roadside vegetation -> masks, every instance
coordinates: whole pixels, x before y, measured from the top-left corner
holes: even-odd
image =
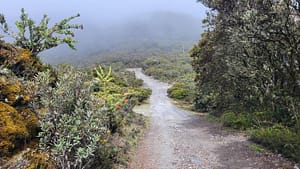
[[[123,70],[114,71],[110,66],[96,65],[92,68],[78,69],[68,65],[52,66],[43,64],[40,60],[38,54],[44,50],[52,48],[64,43],[74,49],[73,29],[83,28],[79,25],[68,24],[69,21],[79,16],[79,15],[65,19],[52,27],[48,28],[49,18],[45,15],[39,25],[35,25],[22,8],[21,21],[15,22],[20,32],[14,33],[9,30],[4,16],[0,14],[0,21],[3,32],[12,36],[15,40],[14,44],[10,44],[0,41],[0,112],[1,116],[0,123],[0,163],[2,168],[71,168],[124,168],[129,160],[129,154],[136,145],[146,126],[147,119],[141,115],[133,112],[133,107],[144,102],[151,94],[151,89],[142,88],[143,81],[136,78],[134,73]]]
[[[142,66],[144,73],[156,79],[172,84],[172,86],[168,90],[168,96],[172,98],[185,103],[186,104],[193,104],[195,92],[194,77],[195,75],[191,66],[190,61],[191,61],[190,57],[185,54],[175,57],[171,54],[167,57],[153,57],[149,58],[142,62]]]
[[[300,109],[299,56],[299,20],[295,19],[300,16],[299,9],[299,3],[286,0],[278,2],[272,1],[260,1],[246,2],[242,1],[216,2],[199,0],[204,4],[212,9],[205,20],[206,30],[199,41],[190,52],[191,57],[174,55],[149,58],[142,62],[143,71],[148,75],[165,82],[172,84],[168,91],[169,97],[179,100],[194,106],[194,110],[201,112],[207,112],[221,121],[224,126],[240,130],[247,130],[253,141],[265,146],[269,149],[282,154],[299,162],[300,142]]]
[[[39,57],[40,52],[65,44],[75,50],[74,30],[83,29],[82,25],[69,23],[81,15],[77,14],[51,26],[48,25],[49,19],[46,14],[38,24],[22,9],[20,20],[16,22],[17,32],[12,32],[6,22],[4,15],[0,14],[0,29],[2,33],[13,38],[15,42],[8,44],[0,38],[0,163],[3,168],[104,168],[124,168],[129,159],[130,152],[135,147],[147,124],[147,118],[133,111],[134,106],[145,102],[151,94],[151,90],[142,87],[143,81],[136,78],[134,73],[124,70],[128,67],[142,67],[144,73],[172,85],[167,91],[169,97],[180,102],[179,104],[192,105],[194,110],[208,113],[211,119],[217,118],[224,126],[239,130],[247,131],[253,141],[300,163],[300,14],[300,1],[283,0],[279,1],[267,0],[241,1],[242,0],[220,1],[197,0],[212,9],[203,22],[207,28],[203,33],[199,42],[193,47],[188,55],[182,48],[190,42],[163,43],[163,47],[157,44],[147,42],[138,50],[130,45],[117,51],[103,51],[105,62],[81,69],[66,65],[53,66],[42,63]],[[263,150],[259,145],[251,149]]]
[[[212,9],[207,18],[204,22],[207,26],[207,30],[203,33],[200,41],[190,52],[192,59],[192,65],[196,74],[196,79],[197,93],[195,99],[195,107],[200,111],[208,112],[215,116],[220,117],[224,125],[232,128],[245,130],[250,128],[251,138],[252,140],[263,145],[272,150],[300,162],[300,100],[299,65],[300,61],[299,52],[300,39],[299,32],[299,19],[300,14],[299,5],[299,1],[292,1],[288,0],[278,1],[267,0],[247,1],[216,1],[198,0]]]

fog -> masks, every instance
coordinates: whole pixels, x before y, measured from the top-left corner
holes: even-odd
[[[195,0],[133,0],[119,1],[113,0],[109,1],[99,0],[76,0],[72,1],[50,0],[45,0],[41,1],[35,0],[28,0],[24,1],[16,0],[2,1],[0,12],[4,14],[8,22],[13,29],[15,20],[19,19],[20,13],[20,9],[23,7],[32,19],[39,21],[44,14],[48,14],[53,24],[69,16],[80,13],[80,18],[76,18],[72,23],[84,24],[84,30],[75,32],[75,38],[80,41],[76,45],[77,51],[73,51],[64,46],[58,47],[45,52],[41,54],[42,59],[50,63],[69,62],[71,57],[76,61],[92,59],[101,61],[102,53],[115,51],[126,48],[137,50],[146,46],[149,48],[157,47],[164,50],[180,43],[189,47],[199,39],[202,30],[201,21],[205,16],[206,8]]]

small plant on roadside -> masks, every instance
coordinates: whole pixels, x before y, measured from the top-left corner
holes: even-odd
[[[282,154],[288,157],[292,158],[298,162],[300,162],[300,137],[297,133],[292,131],[288,128],[281,125],[273,125],[275,126],[271,127],[257,129],[251,132],[251,139],[255,142],[261,144],[274,151]]]
[[[241,113],[235,114],[237,113],[230,112],[226,112],[228,113],[224,113],[221,118],[221,121],[225,127],[230,127],[234,129],[239,129],[244,130],[250,127],[251,123],[251,121],[245,114]]]

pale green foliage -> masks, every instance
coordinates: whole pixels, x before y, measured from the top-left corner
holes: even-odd
[[[0,14],[0,21],[1,27],[0,27],[4,33],[7,33],[8,31],[8,24],[6,22],[5,18],[3,14]],[[0,33],[0,38],[2,38],[3,37]]]
[[[100,83],[107,83],[113,80],[113,78],[111,76],[112,70],[110,66],[108,72],[105,72],[101,65],[98,65],[98,70],[96,67],[95,71],[97,75],[97,77],[95,77],[95,81],[96,80]]]
[[[94,154],[101,144],[101,139],[103,139],[107,129],[106,126],[106,109],[100,100],[93,94],[91,81],[92,79],[84,73],[77,71],[69,66],[65,66],[60,68],[57,76],[57,80],[54,87],[48,84],[54,83],[49,79],[53,79],[50,72],[41,73],[37,76],[36,81],[38,87],[38,91],[37,95],[41,97],[42,106],[39,113],[40,119],[41,132],[39,134],[41,148],[50,152],[52,158],[56,163],[58,168],[83,168],[87,167],[94,162]]]
[[[83,29],[83,25],[73,24],[69,24],[68,22],[80,16],[79,14],[72,16],[61,21],[55,24],[51,27],[48,27],[49,19],[48,15],[44,15],[39,24],[37,26],[34,20],[30,18],[22,7],[21,12],[20,21],[16,21],[16,25],[18,29],[18,33],[9,32],[7,24],[3,15],[0,15],[0,23],[3,27],[2,31],[12,36],[15,40],[14,42],[16,46],[23,48],[28,49],[32,52],[33,56],[37,56],[41,52],[48,49],[55,47],[61,44],[67,44],[70,48],[75,49],[74,43],[77,41],[73,39],[74,35],[73,31],[70,29]]]
[[[101,65],[98,65],[97,69],[96,67],[95,69],[96,77],[94,78],[97,82],[102,87],[104,91],[105,96],[106,95],[108,94],[108,90],[107,87],[110,81],[111,82],[113,80],[112,75],[111,76],[112,70],[110,66],[109,69],[107,72],[103,69]]]

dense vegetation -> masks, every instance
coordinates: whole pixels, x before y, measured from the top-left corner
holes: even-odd
[[[194,98],[194,94],[195,88],[194,81],[194,74],[192,68],[190,64],[191,59],[185,54],[176,57],[170,54],[169,56],[161,57],[153,57],[149,58],[142,62],[142,66],[144,73],[155,78],[165,82],[171,83],[172,87],[169,88],[168,93],[169,97],[179,100],[184,101],[192,105]]]
[[[136,104],[140,104],[150,96],[152,90],[141,88],[143,81],[136,79],[134,73],[123,70],[116,72],[109,67],[97,65],[93,68],[79,69],[66,65],[55,67],[43,64],[37,55],[40,51],[59,45],[63,42],[69,44],[71,48],[74,40],[68,41],[47,34],[47,32],[58,30],[60,34],[71,35],[70,28],[75,28],[77,25],[68,25],[67,22],[74,17],[61,21],[58,28],[47,28],[48,18],[44,17],[40,26],[35,26],[22,9],[21,21],[16,24],[21,28],[18,35],[20,42],[15,44],[27,49],[23,49],[0,41],[0,112],[1,116],[0,125],[0,163],[3,168],[109,168],[124,167],[128,160],[128,153],[137,143],[138,138],[142,133],[142,129],[146,127],[146,120],[144,116],[135,113],[132,109]],[[7,32],[5,18],[1,15],[4,32]],[[36,48],[36,39],[44,48]],[[25,31],[30,31],[30,39],[26,38]],[[23,46],[19,44],[26,44],[30,46]]]
[[[38,26],[22,9],[21,19],[16,23],[19,33],[10,32],[4,16],[0,15],[1,30],[15,39],[14,46],[0,41],[0,164],[7,168],[80,168],[123,168],[128,160],[128,154],[137,141],[146,125],[146,118],[133,112],[133,107],[144,102],[151,94],[151,90],[142,88],[143,81],[136,78],[133,72],[124,71],[125,67],[141,66],[146,74],[158,79],[173,84],[168,90],[169,97],[195,105],[197,111],[208,112],[220,118],[224,126],[242,130],[249,130],[252,140],[295,160],[300,163],[300,21],[300,1],[296,0],[258,0],[250,1],[234,0],[220,1],[198,0],[212,9],[204,21],[207,28],[198,44],[190,52],[190,58],[186,55],[184,47],[189,46],[191,39],[179,40],[170,35],[174,43],[167,40],[152,41],[148,39],[134,39],[129,44],[118,42],[101,52],[101,61],[98,54],[92,53],[86,65],[96,60],[105,62],[105,66],[97,64],[92,68],[79,69],[66,65],[54,67],[43,64],[38,57],[38,53],[64,43],[73,49],[75,40],[71,29],[82,29],[81,25],[67,23],[80,15],[67,18],[48,29],[49,18],[45,15]],[[74,59],[75,64],[82,61]]]
[[[251,127],[255,130],[251,134],[253,140],[300,162],[300,140],[299,136],[300,132],[300,85],[299,81],[300,69],[299,65],[300,61],[300,37],[299,26],[300,8],[298,0],[284,0],[280,1],[264,0],[244,1],[240,0],[218,1],[198,0],[212,9],[205,21],[207,28],[198,44],[194,47],[190,53],[193,60],[192,64],[196,73],[197,93],[195,106],[200,110],[209,112],[217,116],[222,116],[224,125],[236,128],[243,129]]]

